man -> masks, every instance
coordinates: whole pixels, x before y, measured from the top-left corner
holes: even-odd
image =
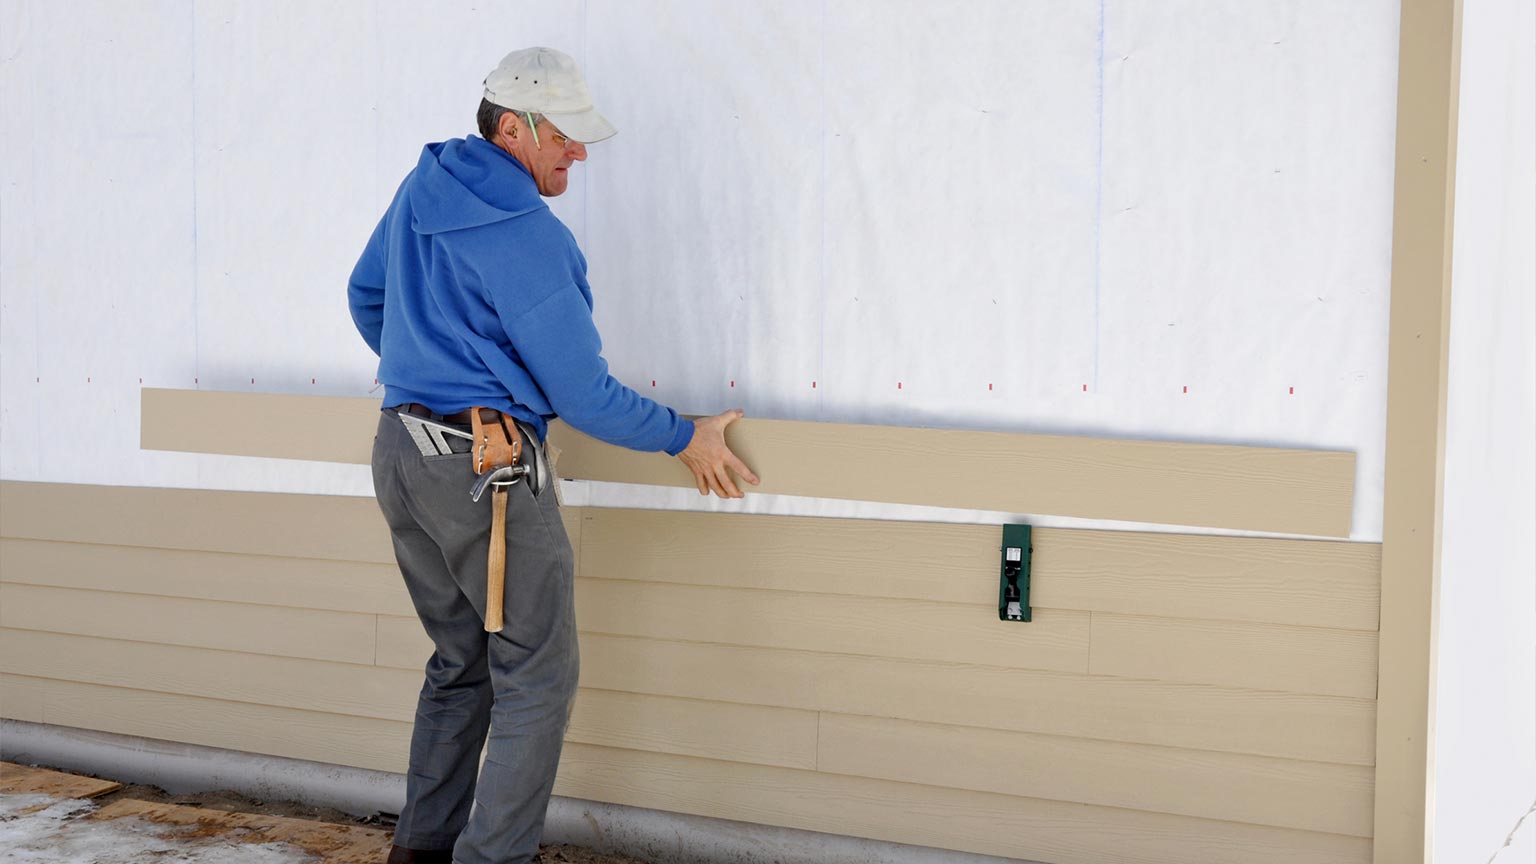
[[[587,158],[586,146],[617,132],[596,110],[573,60],[545,47],[510,53],[487,78],[478,121],[481,135],[426,146],[355,265],[348,289],[352,317],[367,344],[380,356],[379,377],[386,389],[371,462],[377,498],[392,534],[397,561],[423,626],[435,644],[420,695],[411,744],[406,799],[396,830],[389,864],[511,864],[535,857],[577,679],[571,552],[547,469],[501,490],[506,548],[501,631],[486,633],[488,560],[492,550],[492,495],[471,501],[470,486],[483,467],[469,440],[450,433],[496,429],[523,447],[521,465],[544,466],[541,450],[549,419],[555,416],[613,445],[675,454],[693,471],[700,494],[742,497],[729,472],[755,485],[758,479],[726,446],[723,432],[740,410],[693,422],[610,377],[593,320],[585,260],[572,235],[540,198],[564,193],[572,165]],[[435,443],[412,435],[401,418],[451,426]],[[476,772],[482,745],[486,747],[484,770]]]

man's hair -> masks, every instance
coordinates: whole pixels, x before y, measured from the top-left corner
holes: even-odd
[[[481,137],[488,141],[494,141],[501,117],[508,113],[520,114],[535,127],[544,119],[541,114],[513,109],[508,109],[482,98],[476,117],[478,127]]]

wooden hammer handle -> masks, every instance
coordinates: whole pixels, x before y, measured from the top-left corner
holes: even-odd
[[[490,632],[500,632],[504,627],[503,614],[504,582],[506,559],[506,519],[508,492],[506,487],[492,487],[492,520],[487,575],[487,596],[485,618],[485,631]]]

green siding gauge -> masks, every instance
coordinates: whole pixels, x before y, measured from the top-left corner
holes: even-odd
[[[999,603],[999,616],[1001,620],[1008,621],[1030,622],[1029,590],[1031,546],[1031,526],[1024,524],[1004,524],[1001,551],[1001,561]]]

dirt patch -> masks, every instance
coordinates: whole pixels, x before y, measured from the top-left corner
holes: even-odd
[[[394,821],[391,815],[381,814],[360,818],[334,808],[315,806],[287,800],[260,800],[233,791],[221,790],[179,795],[174,795],[157,786],[145,784],[130,784],[93,800],[104,805],[120,799],[127,799],[240,812],[280,816],[339,824],[372,826],[387,829],[393,829]],[[542,846],[540,860],[544,864],[654,864],[634,857],[604,853],[581,847],[565,845]]]
[[[393,827],[378,817],[359,818],[333,808],[313,806],[291,801],[268,801],[255,799],[232,791],[215,791],[178,795],[171,794],[157,786],[145,784],[127,784],[121,789],[96,798],[97,803],[108,804],[120,799],[128,799],[158,803],[166,803],[239,812],[281,816],[333,823]]]

